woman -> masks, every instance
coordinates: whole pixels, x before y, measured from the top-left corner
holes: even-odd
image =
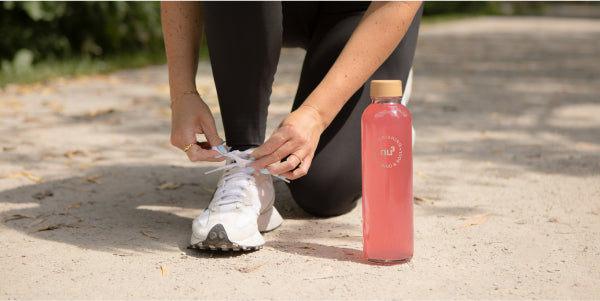
[[[185,151],[190,161],[219,161],[227,159],[225,170],[208,209],[193,221],[192,245],[202,249],[255,250],[265,244],[260,232],[272,230],[281,224],[282,218],[273,206],[274,192],[270,174],[290,179],[289,187],[296,202],[306,211],[317,216],[335,216],[351,211],[361,194],[360,121],[362,112],[370,102],[368,89],[364,85],[373,79],[400,79],[405,83],[412,65],[422,10],[421,2],[240,2],[164,2],[161,6],[163,32],[167,54],[172,112],[171,144]],[[265,142],[267,108],[281,47],[301,47],[307,50],[298,89],[291,112]],[[195,78],[203,30],[205,31],[228,149],[223,146],[210,110],[196,91]],[[196,134],[203,134],[208,142],[196,144]]]

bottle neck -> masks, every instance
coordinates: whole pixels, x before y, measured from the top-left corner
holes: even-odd
[[[402,96],[374,96],[370,98],[372,99],[372,102],[374,104],[399,104],[401,101]]]

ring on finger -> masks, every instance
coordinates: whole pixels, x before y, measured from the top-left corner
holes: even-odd
[[[183,151],[186,152],[195,144],[197,143],[191,143],[187,145],[183,148]]]

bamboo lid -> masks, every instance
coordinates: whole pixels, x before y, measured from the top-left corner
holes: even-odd
[[[402,80],[372,80],[370,86],[370,97],[385,97],[402,96]]]

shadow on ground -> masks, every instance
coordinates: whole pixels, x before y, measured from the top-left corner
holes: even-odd
[[[170,166],[127,166],[119,165],[97,167],[89,170],[85,176],[38,183],[0,192],[0,198],[9,207],[15,209],[3,211],[0,218],[5,226],[22,232],[32,237],[71,244],[86,249],[123,251],[132,250],[136,251],[171,249],[175,247],[185,251],[189,244],[189,238],[193,218],[201,213],[208,205],[219,175],[204,175],[205,171],[213,168],[194,168]],[[277,196],[276,205],[285,219],[312,219],[309,215],[302,211],[293,201],[285,184],[275,181]],[[198,181],[199,174],[203,180]]]

